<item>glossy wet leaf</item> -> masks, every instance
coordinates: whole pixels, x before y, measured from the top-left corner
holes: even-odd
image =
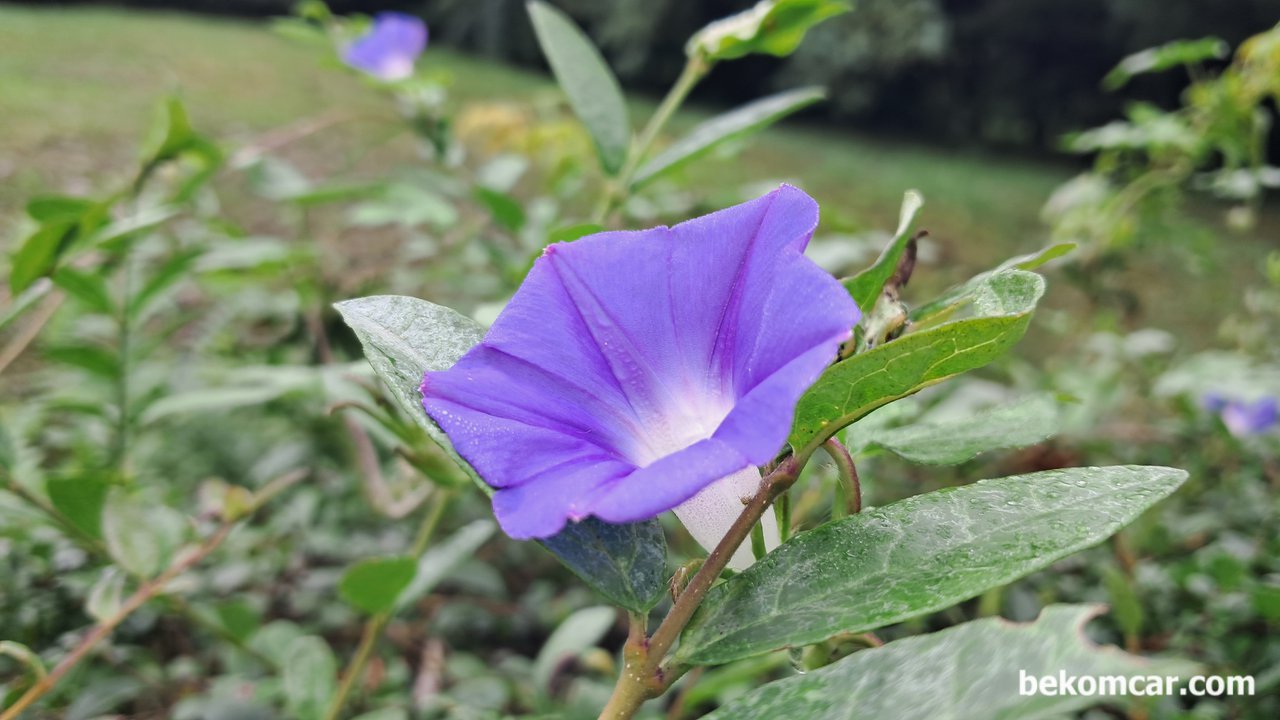
[[[878,428],[867,433],[857,435],[855,451],[877,448],[891,452],[911,462],[932,465],[950,465],[965,462],[986,451],[1024,447],[1036,444],[1057,433],[1061,424],[1058,405],[1051,395],[1043,394],[946,420],[931,422],[919,422],[897,428]],[[856,425],[849,432],[854,435],[860,426]]]
[[[810,86],[778,93],[755,101],[701,123],[680,139],[647,162],[637,172],[632,186],[637,188],[706,154],[724,143],[745,137],[764,129],[781,119],[826,98],[825,88]]]
[[[841,280],[865,317],[869,316],[886,283],[892,276],[909,242],[913,238],[915,225],[920,211],[923,206],[923,198],[917,191],[908,191],[904,196],[900,212],[899,224],[891,240],[877,260],[868,268],[851,277]]]
[[[1141,657],[1091,643],[1084,634],[1084,626],[1105,609],[1097,605],[1053,605],[1045,608],[1034,623],[1016,624],[997,618],[977,620],[930,634],[907,638],[854,654],[819,670],[771,683],[735,699],[705,717],[709,720],[772,720],[789,717],[834,720],[1046,720],[1074,716],[1075,712],[1125,693],[1096,696],[1026,693],[1022,673],[1034,677],[1066,675],[1140,679],[1140,693],[1150,695],[1148,676],[1188,676],[1200,670],[1192,663],[1178,659]]]
[[[881,406],[962,373],[985,365],[1003,354],[1024,335],[1035,307],[1044,290],[1044,280],[1038,275],[1020,270],[1009,270],[989,279],[980,292],[975,293],[970,306],[975,316],[958,320],[927,330],[909,333],[895,340],[855,355],[829,368],[799,400],[789,442],[798,453],[808,454],[836,432]]]
[[[369,614],[381,613],[392,609],[401,594],[413,580],[418,563],[414,558],[406,557],[367,558],[349,567],[343,575],[338,586],[339,595],[350,605]]]
[[[427,415],[423,407],[420,388],[427,371],[448,369],[484,337],[484,328],[474,321],[447,308],[419,299],[401,296],[372,296],[335,303],[335,307],[360,340],[366,357],[401,409],[430,435],[432,439],[452,454],[452,446],[443,432]],[[455,454],[458,463],[474,476],[474,471]]]
[[[1066,556],[1104,540],[1181,485],[1188,475],[1182,470],[1161,467],[1123,466],[1056,470],[989,480],[929,493],[863,512],[799,535],[711,591],[683,635],[679,653],[683,660],[701,664],[725,663],[788,646],[804,646],[838,634],[864,632],[945,608],[1041,569]]]
[[[620,525],[609,524],[592,517],[576,523],[570,523],[558,534],[541,542],[571,570],[613,603],[630,610],[641,611],[650,609],[660,601],[666,588],[666,543],[661,526],[657,520]]]
[[[909,318],[918,326],[930,326],[935,325],[949,318],[970,301],[983,285],[990,282],[993,277],[1009,270],[1035,270],[1050,261],[1069,254],[1077,247],[1075,243],[1057,243],[1035,252],[1010,258],[992,270],[983,272],[945,292],[940,296],[912,310]]]
[[[547,3],[535,0],[528,4],[528,10],[539,44],[559,84],[567,96],[571,107],[585,126],[595,142],[603,168],[611,175],[623,166],[631,139],[630,121],[621,88],[615,76],[589,38],[561,11]]]
[[[377,296],[339,302],[335,306],[360,339],[368,360],[403,410],[445,449],[487,495],[493,492],[453,450],[450,441],[422,409],[420,387],[426,370],[445,370],[483,338],[484,330],[478,323],[451,310],[422,300],[399,296]],[[665,539],[656,520],[628,525],[611,525],[592,519],[568,525],[560,534],[540,542],[576,574],[611,601],[629,609],[644,610],[657,603],[665,582]]]

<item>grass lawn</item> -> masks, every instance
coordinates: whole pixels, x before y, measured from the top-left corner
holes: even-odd
[[[312,116],[336,112],[367,116],[368,120],[333,127],[318,154],[341,154],[376,140],[387,129],[392,111],[356,77],[322,65],[314,50],[278,37],[260,23],[185,15],[90,8],[35,8],[0,5],[0,248],[11,242],[9,227],[26,199],[37,192],[85,192],[112,180],[111,169],[128,167],[160,96],[175,89],[185,98],[196,126],[217,137],[238,140]],[[940,267],[925,269],[954,280],[1014,253],[1031,251],[1045,243],[1038,212],[1049,192],[1071,174],[1065,165],[1010,160],[874,139],[828,129],[791,126],[770,131],[734,158],[708,161],[690,179],[707,184],[789,179],[820,199],[828,217],[850,218],[854,224],[892,227],[903,190],[918,187],[927,198],[924,223],[939,244]],[[1148,310],[1147,323],[1182,331],[1195,347],[1209,343],[1218,319],[1238,304],[1236,288],[1258,279],[1259,258],[1280,232],[1280,223],[1271,212],[1254,239],[1223,241],[1221,265],[1201,278],[1170,281],[1171,263],[1161,260],[1133,271]],[[523,99],[555,91],[548,78],[432,49],[424,61],[448,68],[458,77],[457,92],[461,96]],[[405,161],[404,149],[391,145],[381,150],[388,163]],[[695,110],[678,118],[677,129],[703,116]],[[1075,302],[1058,291],[1054,305]]]

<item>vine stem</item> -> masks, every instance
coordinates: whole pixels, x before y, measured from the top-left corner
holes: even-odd
[[[827,439],[822,446],[824,450],[836,465],[840,486],[844,491],[845,497],[843,503],[837,500],[837,511],[849,514],[858,514],[862,508],[862,490],[859,475],[852,457],[847,448],[833,436]]]
[[[615,183],[607,186],[593,214],[594,224],[603,224],[617,204],[629,194],[633,178],[661,131],[700,80],[708,73],[712,65],[711,61],[700,54],[690,56],[677,80],[648,121],[631,149]]]
[[[212,535],[192,551],[178,558],[162,573],[153,579],[142,584],[113,614],[99,622],[54,669],[35,683],[12,705],[0,714],[0,720],[16,720],[21,713],[55,687],[59,680],[89,655],[98,644],[111,635],[115,628],[145,603],[162,593],[171,581],[201,561],[223,543],[239,522],[234,521],[223,523]]]
[[[790,456],[762,480],[760,487],[674,603],[671,609],[651,637],[646,640],[637,639],[634,619],[631,635],[624,650],[624,666],[610,698],[600,716],[600,720],[628,720],[645,701],[660,694],[683,673],[685,668],[674,662],[665,662],[667,654],[733,555],[775,499],[789,488],[798,477],[808,457]]]
[[[74,524],[68,517],[39,495],[30,491],[0,469],[0,489],[7,491],[41,512],[83,548],[90,553],[109,563],[114,562],[108,549],[103,543]],[[278,670],[279,666],[275,660],[254,649],[219,624],[198,613],[178,596],[163,595],[156,599],[166,603],[171,610],[221,638],[270,668]],[[147,578],[125,568],[121,568],[139,583],[145,582]]]
[[[339,686],[324,716],[325,720],[336,720],[340,715],[354,686],[363,673],[379,638],[391,618],[393,611],[385,611],[374,615],[365,624],[359,645],[350,663],[343,671]],[[410,556],[416,560],[424,553],[439,524],[451,495],[448,491],[437,489],[410,551]]]

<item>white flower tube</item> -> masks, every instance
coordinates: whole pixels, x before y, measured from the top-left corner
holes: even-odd
[[[673,510],[676,516],[698,543],[709,552],[713,550],[745,508],[747,503],[759,490],[762,478],[758,468],[749,467],[712,483]],[[749,538],[736,550],[727,567],[741,572],[755,562]],[[781,543],[774,512],[767,511],[762,518],[766,550],[772,550]]]

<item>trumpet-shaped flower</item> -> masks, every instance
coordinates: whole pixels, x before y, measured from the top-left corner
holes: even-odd
[[[758,467],[773,460],[785,444],[798,398],[836,356],[860,314],[842,285],[801,254],[817,225],[818,209],[813,199],[794,187],[783,186],[761,198],[673,226],[630,232],[607,232],[548,247],[484,339],[449,370],[427,373],[422,388],[426,412],[445,430],[457,450],[496,491],[492,503],[501,527],[514,538],[541,538],[555,534],[568,522],[594,516],[614,524],[645,520],[672,509],[699,542],[709,548],[719,541],[761,483]],[[749,565],[751,555],[741,548],[731,565]],[[766,525],[767,544],[776,544],[776,528]]]
[[[416,59],[425,49],[428,36],[426,25],[421,19],[404,13],[384,12],[374,16],[370,29],[345,49],[341,58],[348,65],[380,79],[390,81],[403,79],[412,75]]]

